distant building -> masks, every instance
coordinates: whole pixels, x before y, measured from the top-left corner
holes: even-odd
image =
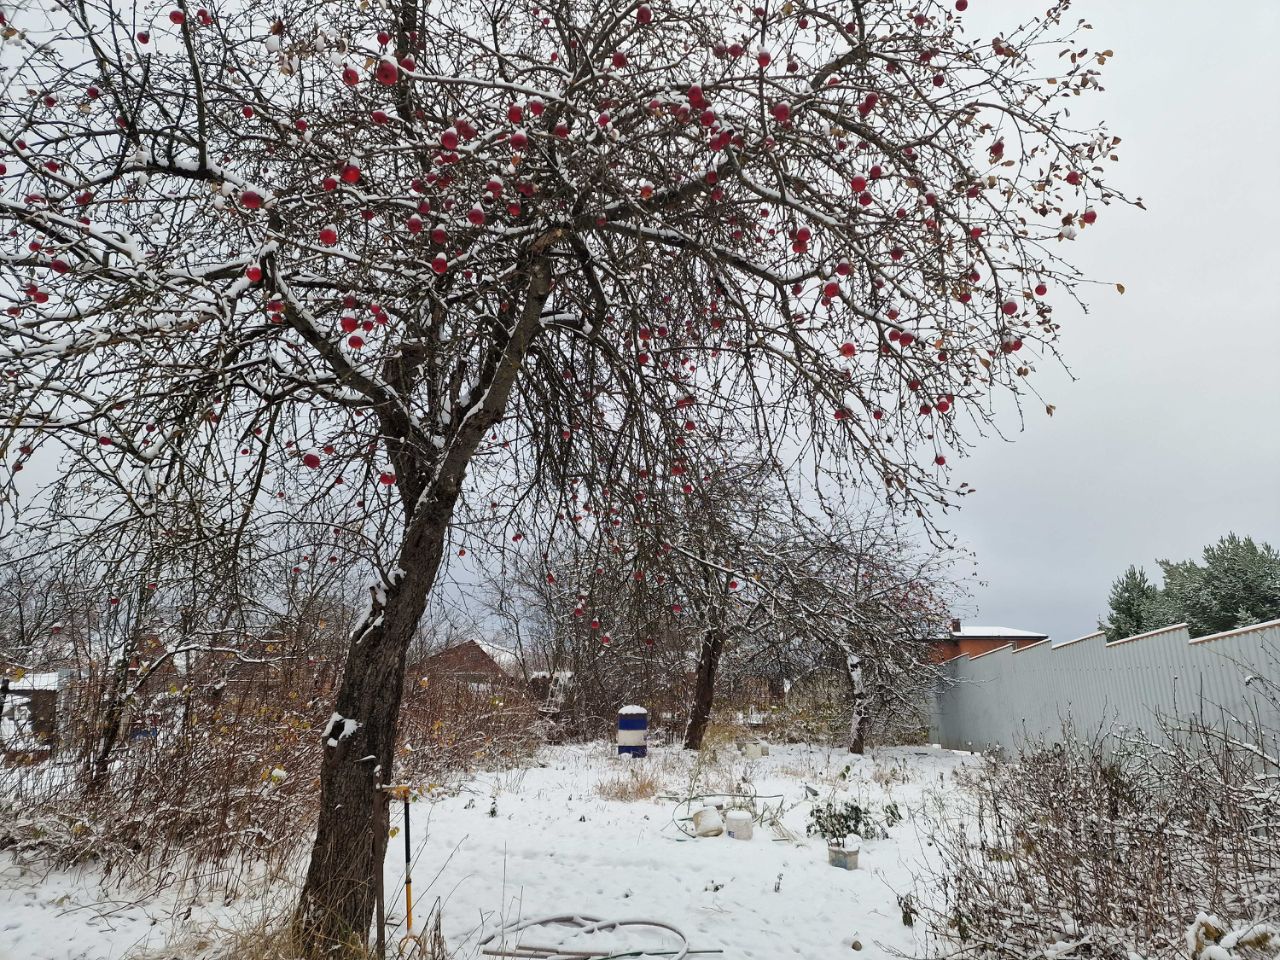
[[[1047,634],[1019,629],[997,626],[973,626],[963,625],[953,620],[949,634],[934,641],[935,657],[937,661],[944,661],[963,655],[975,657],[1009,645],[1019,649],[1048,640]]]
[[[424,686],[446,684],[473,689],[494,688],[503,689],[513,687],[516,682],[478,642],[470,640],[461,644],[447,648],[408,667],[409,676]]]
[[[60,713],[70,674],[65,671],[24,673],[12,678],[5,676],[0,677],[0,751],[8,759],[44,757],[57,748],[61,735],[60,724],[65,718]]]

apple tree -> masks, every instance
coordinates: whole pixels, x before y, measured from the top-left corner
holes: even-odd
[[[788,467],[882,488],[897,507],[919,511],[955,500],[951,462],[989,414],[992,393],[1026,394],[1081,280],[1062,253],[1117,195],[1102,180],[1117,141],[1106,129],[1073,129],[1067,106],[1098,86],[1102,57],[1087,49],[1064,0],[990,40],[969,35],[962,6],[924,0],[761,0],[757,5],[688,0],[481,0],[250,4],[53,0],[5,13],[0,133],[2,448],[10,470],[56,459],[64,493],[89,479],[115,499],[99,516],[175,539],[192,535],[157,507],[178,488],[207,513],[200,529],[234,539],[240,523],[291,525],[313,516],[319,556],[327,535],[360,542],[375,571],[327,730],[317,835],[295,923],[306,950],[366,939],[381,848],[370,848],[364,814],[391,769],[406,652],[445,558],[474,517],[500,521],[508,504],[695,489],[685,454],[709,461],[727,439],[749,441]],[[19,513],[23,486],[7,474],[7,502]]]

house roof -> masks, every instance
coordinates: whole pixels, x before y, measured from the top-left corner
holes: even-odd
[[[950,631],[950,639],[1037,640],[1047,639],[1048,635],[1043,633],[999,626],[969,626],[965,625],[956,630]]]
[[[20,678],[10,678],[9,689],[13,692],[44,691],[56,691],[60,689],[63,683],[63,672],[52,671],[50,672],[24,673]]]
[[[511,678],[486,651],[476,641],[470,640],[463,643],[443,650],[414,665],[413,670],[428,675],[445,675],[465,679],[507,681]]]

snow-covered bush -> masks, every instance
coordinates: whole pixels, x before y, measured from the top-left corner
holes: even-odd
[[[878,815],[871,807],[852,800],[840,802],[830,800],[824,803],[816,805],[810,810],[806,834],[822,836],[830,845],[839,845],[848,837],[855,836],[864,839],[877,839],[889,836],[886,829],[903,819],[897,803],[887,803]]]
[[[1167,730],[1159,742],[1100,735],[1026,747],[1010,763],[993,760],[970,782],[976,804],[975,817],[940,827],[934,840],[941,856],[933,878],[940,895],[926,917],[945,955],[1082,956],[1116,958],[1190,956],[1211,960],[1276,957],[1275,927],[1280,919],[1280,807],[1280,735],[1260,727],[1213,726],[1198,720]]]

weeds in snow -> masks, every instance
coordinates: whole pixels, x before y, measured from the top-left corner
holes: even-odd
[[[634,802],[653,798],[659,791],[660,783],[651,771],[634,767],[623,773],[600,781],[595,788],[597,794],[604,799],[613,801]]]
[[[1185,956],[1212,960],[1261,960],[1277,956],[1280,917],[1280,760],[1276,734],[1258,730],[1249,738],[1233,725],[1210,726],[1197,720],[1156,742],[1101,736],[1026,748],[1011,762],[991,761],[970,783],[976,802],[975,818],[941,827],[934,839],[941,858],[935,877],[941,904],[923,914],[945,955],[1087,957],[1108,960]]]

